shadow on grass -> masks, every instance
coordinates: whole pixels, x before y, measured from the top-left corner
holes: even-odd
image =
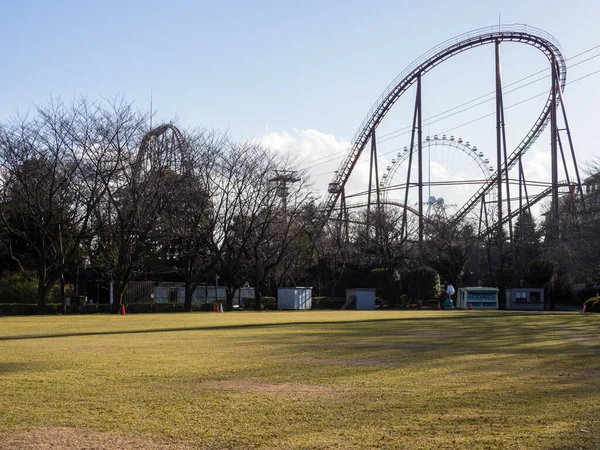
[[[58,333],[34,334],[7,336],[0,336],[0,341],[43,339],[71,337],[80,337],[153,333],[166,333],[186,331],[236,330],[253,329],[261,329],[318,325],[322,326],[351,324],[356,325],[369,325],[381,323],[388,323],[418,322],[430,324],[440,321],[480,321],[486,319],[500,319],[537,315],[530,312],[504,312],[499,314],[495,312],[490,314],[482,313],[477,314],[451,315],[439,317],[404,317],[358,320],[314,321],[306,321],[271,323],[214,325],[201,326],[122,330],[89,331]],[[552,316],[564,315],[573,317],[574,313],[568,312],[552,313]]]
[[[0,362],[0,374],[16,373],[29,371],[33,365],[29,363],[11,362]]]

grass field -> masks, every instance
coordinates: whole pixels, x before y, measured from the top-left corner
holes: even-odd
[[[214,313],[15,317],[0,317],[0,448],[230,448],[319,449],[342,448],[600,448],[600,314],[451,311],[330,311],[308,312]]]

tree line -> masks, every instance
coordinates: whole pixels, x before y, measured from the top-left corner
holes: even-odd
[[[70,104],[54,101],[28,115],[16,117],[0,125],[0,262],[3,275],[20,271],[36,279],[38,307],[43,310],[51,292],[58,288],[64,299],[66,285],[73,282],[78,267],[90,267],[114,284],[114,309],[121,308],[129,282],[162,271],[185,284],[185,310],[191,310],[193,293],[199,284],[218,277],[226,289],[226,308],[231,310],[235,289],[248,284],[255,287],[255,307],[260,308],[261,297],[275,286],[310,285],[322,296],[341,296],[345,287],[377,287],[380,299],[387,304],[398,303],[402,296],[416,297],[439,296],[439,284],[471,285],[479,283],[503,287],[544,284],[552,289],[578,281],[599,283],[600,270],[596,259],[598,240],[597,204],[590,204],[583,215],[581,208],[563,201],[562,238],[552,242],[544,237],[545,223],[538,224],[530,214],[522,214],[515,224],[513,242],[507,242],[507,235],[480,235],[474,218],[457,223],[448,219],[442,206],[427,220],[423,246],[401,232],[403,219],[413,230],[417,223],[393,208],[374,209],[368,221],[364,211],[335,215],[323,227],[317,192],[290,158],[251,141],[235,142],[227,134],[205,129],[180,130],[171,123],[152,127],[152,116],[120,98],[108,101],[77,100]]]

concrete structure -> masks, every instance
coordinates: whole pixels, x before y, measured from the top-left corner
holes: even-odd
[[[456,309],[468,309],[470,304],[472,309],[498,309],[498,289],[491,287],[465,287],[463,288],[459,288],[458,293],[458,297],[456,301]]]
[[[312,306],[312,287],[292,287],[290,288],[278,288],[277,307],[278,309],[297,310],[310,310]]]
[[[346,289],[346,302],[341,309],[371,310],[375,309],[376,292],[376,288],[354,288],[350,289]]]
[[[505,301],[506,309],[527,310],[544,310],[544,289],[540,288],[513,288],[511,289],[507,289],[505,293]]]

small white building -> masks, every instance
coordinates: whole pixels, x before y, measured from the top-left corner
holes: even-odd
[[[277,309],[296,310],[310,310],[312,305],[312,287],[291,287],[289,288],[278,288]]]
[[[343,309],[370,310],[375,310],[376,288],[353,288],[351,289],[346,289],[346,302],[342,308]]]
[[[462,288],[459,288],[456,304],[456,309],[468,309],[470,304],[472,309],[498,309],[498,289],[491,287],[466,287]]]

